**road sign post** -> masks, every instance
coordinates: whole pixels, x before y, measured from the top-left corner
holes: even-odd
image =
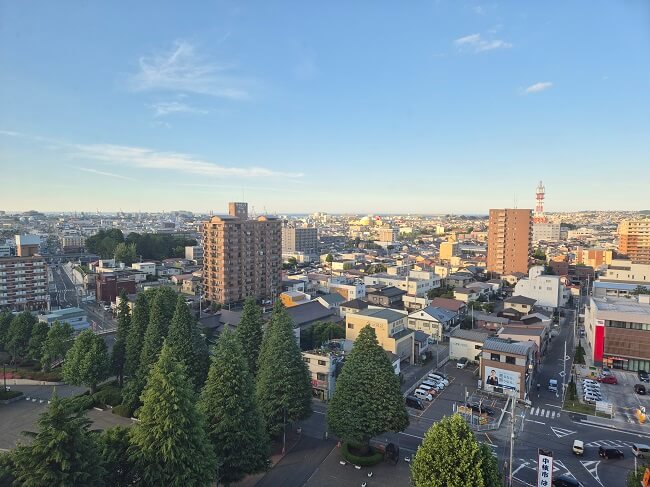
[[[552,485],[553,465],[553,456],[552,451],[539,448],[538,453],[538,478],[537,487],[549,487]]]

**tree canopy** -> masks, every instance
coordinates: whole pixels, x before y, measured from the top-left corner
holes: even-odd
[[[64,358],[67,352],[73,344],[73,335],[74,331],[72,327],[69,323],[65,322],[54,321],[50,327],[42,349],[41,363],[44,370],[48,371],[51,367],[53,363]]]
[[[133,428],[131,438],[130,456],[144,485],[156,485],[173,487],[208,486],[215,477],[216,461],[214,453],[206,432],[206,424],[204,416],[196,407],[196,396],[191,383],[188,378],[185,366],[174,357],[170,346],[164,345],[157,361],[151,370],[142,397],[142,405],[139,416],[139,421]]]
[[[201,395],[198,407],[207,418],[209,435],[219,463],[218,480],[227,484],[241,480],[244,475],[264,471],[268,466],[269,445],[260,411],[255,400],[252,378],[248,370],[246,359],[239,341],[233,332],[226,330],[219,337],[206,383]]]
[[[83,385],[89,387],[92,395],[95,391],[98,383],[108,376],[109,366],[109,360],[106,345],[102,337],[95,335],[89,328],[80,333],[67,353],[65,359],[63,367],[63,374],[64,380],[70,384],[77,385]]]
[[[260,350],[264,334],[263,329],[263,321],[261,308],[257,304],[253,298],[247,298],[244,304],[241,320],[236,330],[236,335],[240,342],[247,363],[247,367],[252,377],[256,376]]]
[[[303,360],[293,329],[293,323],[279,299],[275,304],[263,341],[260,354],[256,388],[257,397],[265,422],[267,430],[270,436],[277,436],[283,431],[285,420],[294,421],[305,418],[311,414],[311,384],[309,371]]]
[[[327,413],[328,425],[335,434],[345,440],[367,446],[371,438],[387,431],[397,432],[405,429],[409,423],[408,415],[400,388],[400,382],[387,355],[378,343],[374,329],[368,325],[361,330],[355,342],[352,351],[347,357],[337,381],[336,388]]]
[[[120,293],[120,298],[117,313],[117,332],[115,341],[112,352],[112,368],[118,379],[119,385],[122,386],[125,372],[126,360],[126,344],[131,323],[131,316],[128,298],[125,290],[123,288]]]
[[[38,419],[39,432],[35,433],[27,432],[26,435],[33,439],[30,445],[19,445],[12,455],[14,464],[14,474],[18,485],[33,487],[103,485],[105,473],[95,438],[90,431],[91,422],[80,412],[71,412],[55,395],[47,409]]]
[[[416,487],[463,487],[470,485],[477,487],[499,487],[502,483],[496,461],[489,450],[481,447],[464,419],[458,413],[444,418],[435,424],[428,430],[422,443],[418,449],[411,466],[411,474],[412,484]]]

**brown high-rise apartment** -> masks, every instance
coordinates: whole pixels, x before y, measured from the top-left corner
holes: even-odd
[[[638,220],[624,220],[620,223],[618,228],[619,240],[619,252],[626,255],[633,263],[646,264],[650,264],[650,218]]]
[[[223,304],[238,303],[249,297],[265,300],[272,300],[278,297],[281,291],[282,237],[281,221],[274,216],[260,216],[255,219],[248,219],[247,203],[229,203],[229,215],[214,216],[204,224],[203,235],[204,257],[203,266],[203,281],[205,298],[209,301]]]
[[[491,209],[489,215],[488,242],[488,253],[487,270],[500,275],[505,275],[515,272],[527,273],[531,248],[532,230],[532,209]]]

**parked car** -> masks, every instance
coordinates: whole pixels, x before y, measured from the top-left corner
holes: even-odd
[[[642,458],[646,458],[650,457],[650,446],[649,446],[645,444],[633,444],[631,448],[633,453],[636,457]]]
[[[421,385],[427,386],[436,390],[436,391],[440,391],[444,389],[444,385],[443,384],[439,382],[435,382],[431,380],[426,380],[421,383]]]
[[[466,357],[463,357],[457,361],[457,368],[459,369],[463,369],[466,367],[468,360]]]
[[[573,441],[572,452],[577,455],[582,456],[584,453],[584,445],[583,441],[577,439]]]
[[[646,387],[642,384],[636,384],[634,387],[634,392],[639,395],[645,395],[646,393]]]
[[[424,406],[421,400],[416,397],[412,396],[407,396],[405,400],[406,404],[406,406],[416,409],[423,410]]]
[[[552,487],[583,487],[583,484],[574,478],[569,476],[561,475],[556,477],[552,481]]]
[[[418,399],[425,400],[429,401],[429,402],[433,400],[433,396],[430,392],[423,389],[417,389],[413,392],[413,396],[417,397]]]
[[[603,366],[601,375],[606,376],[608,376],[612,374],[611,369],[607,367],[604,367]]]
[[[449,380],[448,377],[448,376],[441,372],[439,372],[435,371],[437,372],[433,372],[429,375],[434,375],[439,377],[447,381]]]
[[[619,458],[624,458],[624,454],[623,453],[620,449],[612,448],[603,448],[601,445],[599,448],[599,456],[606,459]]]
[[[449,384],[449,380],[442,375],[443,374],[435,373],[436,372],[428,374],[428,378],[432,379],[436,379],[443,383],[446,386],[450,385]]]
[[[649,376],[647,371],[643,370],[639,370],[638,373],[638,377],[640,381],[645,382],[650,382],[650,376]]]
[[[583,398],[584,402],[589,403],[593,403],[597,402],[602,401],[602,396],[594,394],[590,394],[588,393],[583,396]]]
[[[618,383],[616,378],[614,375],[610,375],[608,376],[603,376],[598,379],[600,382],[608,384],[616,384]]]
[[[585,379],[582,380],[583,384],[591,384],[595,385],[599,383],[595,380],[585,378]]]

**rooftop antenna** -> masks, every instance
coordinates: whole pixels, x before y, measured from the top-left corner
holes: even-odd
[[[513,193],[513,199],[514,207],[516,210],[517,206],[517,198],[516,193]]]

